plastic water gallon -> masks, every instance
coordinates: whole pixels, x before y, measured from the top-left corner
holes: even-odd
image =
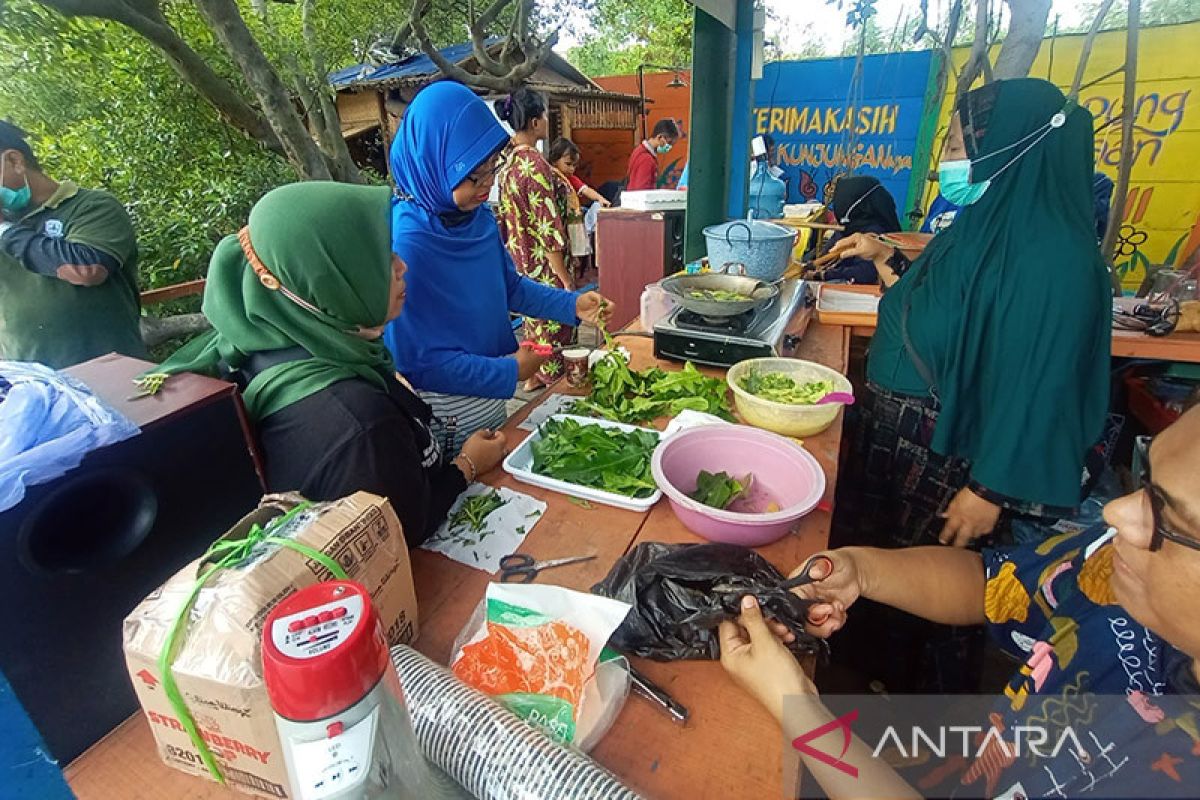
[[[784,205],[786,197],[786,184],[781,180],[771,175],[766,161],[762,160],[757,163],[755,171],[750,181],[749,194],[750,215],[756,219],[778,219],[784,217]]]

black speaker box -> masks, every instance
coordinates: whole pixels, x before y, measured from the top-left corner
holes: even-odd
[[[173,377],[159,397],[131,400],[131,377],[151,366],[144,362],[111,354],[67,370],[140,425],[141,434],[87,454],[79,466],[54,481],[29,488],[21,503],[0,515],[0,608],[6,609],[6,634],[0,647],[0,667],[57,761],[68,763],[138,709],[122,653],[122,621],[136,604],[207,547],[256,504],[262,492],[242,407],[232,384],[191,375]]]

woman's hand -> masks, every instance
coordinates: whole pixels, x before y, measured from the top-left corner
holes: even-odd
[[[482,476],[497,466],[504,458],[507,439],[504,433],[498,431],[482,430],[474,433],[467,439],[462,448],[461,455],[465,455],[469,459],[468,466],[472,464],[477,472],[476,477]],[[471,480],[472,476],[465,471],[464,476]],[[458,467],[463,468],[461,462]]]
[[[973,540],[991,533],[995,528],[999,520],[1001,507],[981,497],[965,486],[957,493],[941,516],[946,520],[938,540],[943,544],[966,548]]]
[[[809,609],[806,630],[812,635],[826,639],[844,626],[848,617],[848,610],[864,593],[862,571],[856,558],[854,547],[816,553],[810,560],[820,557],[832,562],[832,569],[825,574],[819,565],[812,571],[815,581],[792,590],[799,598],[816,601]],[[790,573],[789,577],[794,577],[802,572],[809,562]]]
[[[855,233],[845,237],[836,242],[825,255],[813,262],[819,266],[854,257],[860,258],[877,263],[885,263],[892,255],[894,248],[885,244],[872,234]]]
[[[754,697],[778,720],[782,720],[784,696],[801,694],[816,694],[816,689],[792,654],[776,636],[762,615],[761,609],[752,594],[742,599],[742,612],[737,622],[728,621],[720,623],[719,632],[721,665],[741,687]]]
[[[613,303],[605,298],[597,292],[592,291],[581,295],[577,300],[576,307],[576,315],[581,320],[599,326],[606,322],[615,307]]]
[[[525,381],[533,377],[550,356],[540,354],[530,347],[519,347],[517,351],[512,357],[517,361],[518,369],[518,381]]]

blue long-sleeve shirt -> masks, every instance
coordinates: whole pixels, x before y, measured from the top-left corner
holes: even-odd
[[[384,339],[400,371],[418,390],[491,398],[508,398],[514,394],[518,377],[517,361],[510,357],[518,347],[508,312],[575,325],[579,324],[575,311],[578,294],[548,286],[519,275],[497,232],[486,248],[485,257],[453,263],[435,263],[416,249],[408,253],[408,241],[398,236],[393,247],[408,264],[406,301],[403,313],[386,328]]]

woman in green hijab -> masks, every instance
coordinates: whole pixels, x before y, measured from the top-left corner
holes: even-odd
[[[380,339],[385,324],[399,315],[405,299],[405,265],[391,250],[389,189],[307,181],[269,191],[252,209],[247,226],[238,235],[225,237],[214,250],[202,308],[215,330],[179,350],[157,372],[163,375],[192,371],[231,378],[239,383],[265,457],[268,487],[273,491],[297,490],[313,500],[333,500],[362,489],[388,497],[402,522],[409,545],[419,544],[438,527],[455,499],[477,475],[492,469],[504,454],[503,434],[479,431],[452,462],[443,462],[438,442],[429,434],[430,408],[395,378],[391,356]]]
[[[992,83],[968,93],[958,102],[939,168],[941,194],[963,207],[951,228],[935,237],[914,264],[869,234],[847,237],[832,252],[873,260],[885,289],[867,365],[867,383],[852,479],[844,486],[860,496],[846,503],[838,543],[899,547],[939,542],[960,547],[1001,531],[1014,516],[1036,517],[1048,525],[1079,506],[1085,455],[1100,437],[1108,409],[1111,300],[1108,277],[1095,240],[1092,200],[1093,117],[1044,80],[1020,79]],[[905,659],[906,677],[891,676],[893,691],[970,689],[972,646],[942,647],[945,632],[924,632],[893,618],[882,635],[899,636],[909,650],[926,641],[927,658]]]

